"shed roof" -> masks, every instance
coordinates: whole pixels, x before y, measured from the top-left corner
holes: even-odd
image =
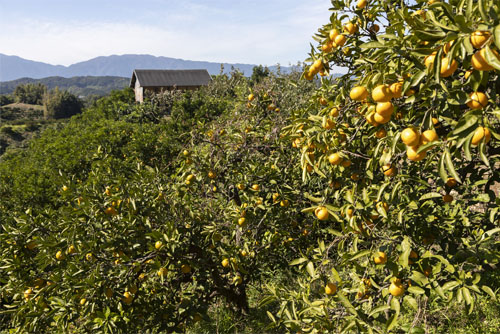
[[[194,86],[208,85],[211,80],[210,75],[207,70],[203,69],[177,70],[155,70],[135,69],[131,77],[130,87],[135,87],[136,79],[142,87],[149,87]]]

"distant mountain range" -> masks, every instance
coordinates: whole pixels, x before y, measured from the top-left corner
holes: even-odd
[[[131,78],[132,70],[137,69],[207,69],[210,74],[220,74],[222,64],[224,68],[224,73],[230,72],[233,67],[238,69],[247,76],[251,76],[253,68],[257,65],[245,64],[238,64],[220,63],[200,61],[194,61],[165,57],[158,57],[150,55],[135,55],[131,54],[125,55],[102,56],[85,61],[73,64],[69,66],[55,65],[29,60],[16,56],[11,56],[0,53],[0,81],[9,81],[24,78],[34,78],[34,79],[58,76],[68,78],[78,76],[110,76]],[[290,71],[292,67],[280,67],[281,71],[286,72]],[[276,70],[278,66],[270,66],[269,70]]]

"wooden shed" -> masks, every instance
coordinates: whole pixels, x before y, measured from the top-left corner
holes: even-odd
[[[135,101],[142,103],[144,98],[144,95],[147,91],[157,93],[164,91],[177,89],[182,90],[192,90],[208,84],[212,80],[207,70],[203,69],[177,70],[156,70],[134,69],[130,83],[130,87],[135,89]]]

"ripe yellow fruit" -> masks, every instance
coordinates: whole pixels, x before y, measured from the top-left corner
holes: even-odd
[[[62,188],[63,191],[67,191],[69,189],[65,184]]]
[[[390,102],[378,102],[376,108],[376,113],[384,117],[384,118],[389,117],[391,116],[394,111],[394,107],[392,103]]]
[[[457,184],[457,180],[454,178],[448,178],[447,182],[446,180],[446,185],[451,188],[455,187]]]
[[[289,200],[285,200],[287,199],[283,200],[280,202],[280,206],[283,207],[288,207],[289,205]]]
[[[334,41],[337,36],[339,35],[339,31],[336,29],[332,29],[329,33],[329,37],[330,41]]]
[[[489,71],[494,69],[494,67],[489,64],[486,60],[486,54],[485,56],[486,49],[483,48],[475,53],[472,57],[471,60],[472,67],[476,70],[483,71]],[[498,57],[498,55],[496,51],[492,50],[494,54]]]
[[[250,102],[254,100],[255,96],[254,98],[254,93],[253,95],[252,93],[248,95],[248,101],[250,101]]]
[[[372,95],[371,93],[372,99],[376,102],[388,102],[392,99],[392,94],[388,85],[377,85],[372,91]]]
[[[189,151],[188,150],[184,150],[183,153],[184,156],[188,156],[189,155]]]
[[[322,221],[327,220],[329,217],[329,213],[326,207],[320,206],[315,209],[315,214],[318,219]]]
[[[216,177],[216,173],[214,171],[210,170],[208,173],[208,177],[211,179],[217,178]]]
[[[383,173],[384,175],[388,176],[392,176],[396,174],[397,173],[397,169],[393,166],[391,164],[387,164],[382,167]]]
[[[419,132],[416,128],[411,127],[404,129],[401,133],[401,138],[402,142],[408,146],[415,146],[419,144],[420,138],[420,134]]]
[[[133,295],[129,292],[127,291],[125,292],[124,292],[122,300],[124,303],[128,305],[132,303],[133,299]]]
[[[244,217],[240,217],[238,220],[238,225],[240,226],[244,226],[246,222],[246,218]]]
[[[470,100],[471,99],[468,103],[467,101],[467,106],[472,109],[482,109],[487,106],[488,102],[488,97],[482,92],[474,92],[469,95]]]
[[[333,153],[329,155],[328,159],[330,163],[330,164],[335,165],[339,165],[341,162],[342,161],[342,157],[337,153]]]
[[[357,4],[357,8],[360,9],[364,9],[367,5],[367,0],[358,0]]]
[[[30,299],[33,292],[32,288],[29,288],[24,291],[24,296],[25,300],[29,300]]]
[[[87,261],[92,261],[93,259],[93,254],[91,253],[87,253],[85,257]]]
[[[361,101],[366,100],[366,99],[368,96],[368,92],[366,88],[362,86],[355,86],[350,92],[350,98],[353,100],[357,101]]]
[[[452,75],[457,69],[458,67],[458,63],[456,60],[452,60],[451,64],[450,65],[447,57],[443,57],[441,60],[440,76],[443,77],[448,77]]]
[[[385,129],[382,128],[378,130],[377,131],[375,134],[376,138],[381,139],[387,136],[387,133]]]
[[[336,284],[335,284],[331,282],[328,282],[324,289],[325,290],[325,294],[330,295],[335,294],[336,290],[337,292],[337,288]]]
[[[336,45],[340,46],[340,47],[344,45],[346,41],[346,39],[345,35],[341,34],[337,35],[339,36],[336,36],[334,41]]]
[[[335,122],[334,122],[330,119],[326,119],[323,123],[323,128],[327,130],[333,129],[335,126]]]
[[[452,46],[454,41],[450,41],[444,45],[443,48],[443,52],[447,55],[450,50]]]
[[[182,264],[181,267],[181,272],[185,274],[187,274],[191,272],[191,266],[188,264]]]
[[[337,107],[334,107],[330,110],[329,115],[329,116],[333,117],[337,117],[339,115],[339,111]]]
[[[67,254],[72,254],[76,253],[76,247],[75,249],[74,245],[70,245],[67,252],[69,253]]]
[[[373,119],[377,125],[380,124],[384,124],[390,121],[391,117],[391,115],[389,115],[385,116],[378,113],[374,113],[373,118]]]
[[[237,275],[233,277],[233,283],[235,283],[235,285],[239,285],[242,284],[242,277],[239,275]]]
[[[486,145],[490,140],[491,138],[491,133],[489,129],[481,126],[479,126],[475,131],[471,141],[472,145],[478,145],[484,137]]]
[[[155,246],[155,247],[157,250],[161,248],[163,245],[162,241],[156,241]]]
[[[445,203],[447,203],[452,202],[454,198],[453,197],[453,196],[449,194],[444,194],[442,198]]]
[[[488,31],[474,31],[471,35],[470,40],[472,45],[477,49],[479,49],[483,47],[483,46],[491,36],[491,33]]]
[[[374,112],[370,112],[365,116],[366,122],[373,126],[378,126],[379,124],[379,123],[375,121],[375,117],[376,113]]]
[[[159,269],[157,273],[158,275],[158,276],[162,277],[166,276],[168,272],[167,268],[163,267]]]
[[[387,254],[385,252],[381,252],[379,251],[374,255],[373,260],[375,264],[385,264],[387,261]]]
[[[403,84],[402,82],[398,82],[391,84],[389,87],[390,92],[391,92],[393,98],[399,98],[402,96]]]
[[[405,290],[405,289],[401,282],[399,281],[394,281],[396,282],[392,282],[389,287],[389,293],[394,296],[397,297],[398,297],[404,294]]]
[[[260,185],[258,184],[253,184],[252,186],[252,190],[257,191],[261,190],[260,189]]]
[[[350,22],[349,22],[343,27],[344,31],[345,31],[352,35],[358,32],[358,28],[357,24]]]
[[[435,58],[435,57],[437,53],[435,52],[432,53],[432,54],[425,57],[424,59],[424,63],[427,68],[431,67],[433,65]]]
[[[224,258],[221,263],[223,267],[228,267],[230,263],[229,260],[230,259]]]
[[[332,51],[333,49],[333,43],[332,41],[328,41],[326,42],[321,46],[321,50],[326,53],[328,53]]]
[[[417,153],[418,149],[418,147],[412,146],[408,146],[407,149],[406,153],[409,160],[417,162],[423,160],[426,156],[426,151],[423,151],[419,153]]]
[[[245,185],[240,183],[238,185],[237,183],[237,188],[240,190],[244,190],[245,189]]]
[[[424,145],[431,142],[437,141],[439,138],[435,130],[430,129],[423,132],[420,136],[419,144],[422,145]]]
[[[65,259],[65,256],[63,252],[59,250],[56,254],[56,259],[60,261]]]
[[[86,298],[82,298],[80,301],[80,305],[82,305],[82,306],[86,304],[87,301]]]

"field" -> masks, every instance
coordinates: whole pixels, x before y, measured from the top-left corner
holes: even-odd
[[[418,2],[410,6],[380,1],[332,1],[332,17],[315,35],[316,42],[301,72],[281,73],[260,72],[248,79],[238,72],[215,76],[210,84],[195,91],[170,91],[149,97],[143,104],[136,104],[131,88],[112,92],[70,119],[49,124],[22,149],[8,150],[0,159],[0,332],[83,333],[499,333],[500,223],[498,192],[500,153],[500,55],[500,8],[491,1]],[[41,122],[39,109],[23,109],[9,108],[1,133],[13,140],[27,129],[26,121]],[[345,66],[349,72],[339,77],[329,76],[333,65]]]

